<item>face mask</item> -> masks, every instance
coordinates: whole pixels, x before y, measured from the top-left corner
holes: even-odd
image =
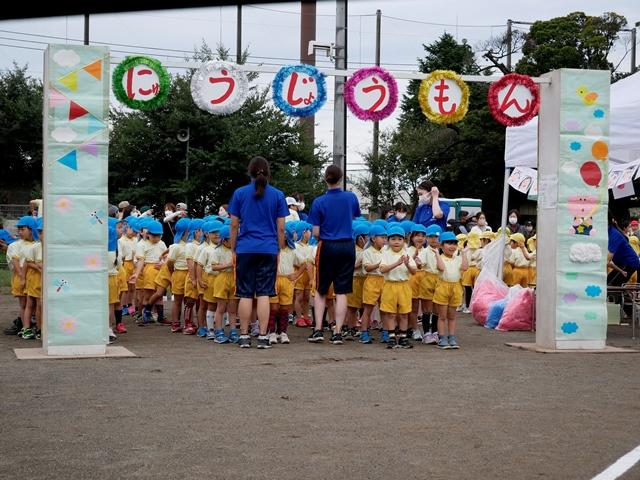
[[[400,220],[404,219],[405,217],[406,219],[406,213],[396,213],[396,218]]]
[[[531,232],[533,229],[533,227],[531,226],[526,226],[525,229],[527,232]]]
[[[172,213],[175,213],[170,210],[165,210],[165,217],[174,214]]]
[[[430,194],[426,193],[419,196],[419,203],[422,204],[430,204],[431,200],[431,198]]]
[[[477,221],[477,225],[482,227],[485,226],[486,226],[486,220],[482,219],[480,219]]]
[[[218,216],[223,217],[227,217],[228,214],[224,208],[220,207],[219,209]]]
[[[510,216],[512,217],[509,217],[509,223],[513,225],[517,223],[518,218],[514,216]]]
[[[305,203],[304,202],[300,202],[298,205],[299,210],[302,211],[303,211],[305,207]]]

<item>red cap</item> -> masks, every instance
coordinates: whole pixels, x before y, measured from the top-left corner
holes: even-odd
[[[634,220],[630,222],[630,225],[634,226],[638,226],[639,224],[640,223],[636,220]]]

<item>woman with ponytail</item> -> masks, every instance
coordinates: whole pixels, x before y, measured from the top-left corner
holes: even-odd
[[[257,313],[260,330],[257,343],[258,348],[270,348],[267,332],[270,310],[269,297],[275,296],[275,290],[278,252],[285,245],[284,228],[285,218],[289,213],[283,192],[269,185],[270,170],[268,161],[261,157],[255,157],[249,162],[248,172],[251,179],[251,183],[235,191],[229,204],[228,212],[231,217],[231,247],[235,254],[236,270],[236,296],[240,298],[238,312],[241,324],[240,347],[247,348],[252,345],[248,330],[255,297],[257,300]]]

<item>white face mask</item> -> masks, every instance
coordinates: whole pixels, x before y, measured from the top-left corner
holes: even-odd
[[[419,203],[422,204],[430,204],[431,202],[431,195],[428,193],[424,193],[419,196]]]
[[[219,209],[218,216],[222,217],[224,218],[228,216],[228,215],[225,209],[221,207]]]
[[[516,224],[518,219],[514,216],[510,216],[509,219],[509,223],[513,225]]]
[[[403,212],[396,213],[396,217],[398,220],[402,220],[407,217],[406,216],[407,214]]]
[[[298,205],[299,210],[302,211],[303,211],[305,207],[305,203],[304,202],[300,202]]]
[[[173,214],[174,212],[170,210],[165,210],[165,217]]]

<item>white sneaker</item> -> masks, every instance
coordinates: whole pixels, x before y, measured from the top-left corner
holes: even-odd
[[[271,333],[268,338],[269,340],[270,345],[274,345],[278,343],[278,337],[276,333]]]
[[[462,312],[463,308],[462,306],[458,306],[456,309],[456,312]]]
[[[429,333],[425,334],[422,340],[423,344],[437,344],[439,340],[438,335],[435,333]]]
[[[471,312],[469,308],[467,307],[465,307],[462,312],[464,314],[470,314]]]
[[[417,329],[413,331],[412,339],[418,341],[422,340],[423,336],[421,333],[420,329]]]
[[[117,337],[111,328],[109,328],[109,336],[108,343],[111,344],[115,342],[117,338]]]
[[[290,340],[287,334],[288,333],[281,333],[280,336],[280,343],[285,344],[289,344],[290,342]]]

